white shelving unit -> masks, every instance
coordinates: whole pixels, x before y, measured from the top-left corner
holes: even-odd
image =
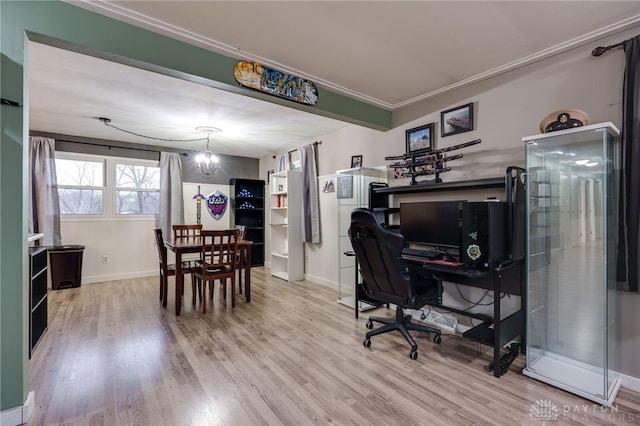
[[[304,276],[304,247],[302,241],[302,175],[300,171],[293,170],[271,174],[269,187],[270,235],[271,255],[270,255],[272,275],[290,282],[302,280]]]

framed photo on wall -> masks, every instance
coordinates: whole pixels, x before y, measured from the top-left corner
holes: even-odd
[[[363,166],[362,165],[362,155],[355,155],[351,157],[351,168],[355,168]]]
[[[406,130],[406,154],[414,154],[423,153],[434,149],[434,138],[433,140],[434,123],[429,123],[429,124]]]
[[[444,137],[473,130],[473,102],[465,105],[460,106],[441,112],[441,136]]]

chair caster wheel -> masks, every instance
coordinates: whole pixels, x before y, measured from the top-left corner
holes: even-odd
[[[366,327],[366,328],[371,329],[373,329],[373,322],[369,320],[368,322],[367,320]]]
[[[436,335],[433,340],[436,344],[441,344],[441,342],[442,340],[440,335]]]
[[[409,356],[412,360],[416,360],[418,355],[418,354],[417,350],[411,350],[409,354]]]
[[[367,348],[369,348],[371,345],[371,340],[369,338],[365,338],[365,340],[363,342],[363,346]]]

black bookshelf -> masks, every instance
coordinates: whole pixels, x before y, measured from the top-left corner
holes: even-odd
[[[231,226],[240,225],[245,226],[245,238],[252,241],[251,262],[252,266],[264,266],[264,254],[265,231],[264,214],[264,201],[265,181],[261,180],[232,178],[230,181],[232,198],[231,199],[231,206],[233,213]]]

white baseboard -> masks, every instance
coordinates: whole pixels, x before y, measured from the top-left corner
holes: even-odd
[[[17,426],[28,422],[34,407],[34,392],[30,390],[23,405],[4,410],[0,412],[0,425],[7,426]]]
[[[319,284],[332,289],[338,290],[338,284],[334,282],[315,276],[309,274],[305,274],[304,277],[305,280],[310,281],[314,283]]]
[[[629,376],[623,374],[619,374],[619,375],[621,382],[621,387],[640,393],[640,378],[637,378]]]
[[[158,276],[160,272],[156,269],[149,271],[144,271],[131,273],[113,274],[104,275],[88,276],[83,276],[81,283],[84,284],[89,284],[101,282],[118,280],[127,279],[140,278],[152,276]]]

